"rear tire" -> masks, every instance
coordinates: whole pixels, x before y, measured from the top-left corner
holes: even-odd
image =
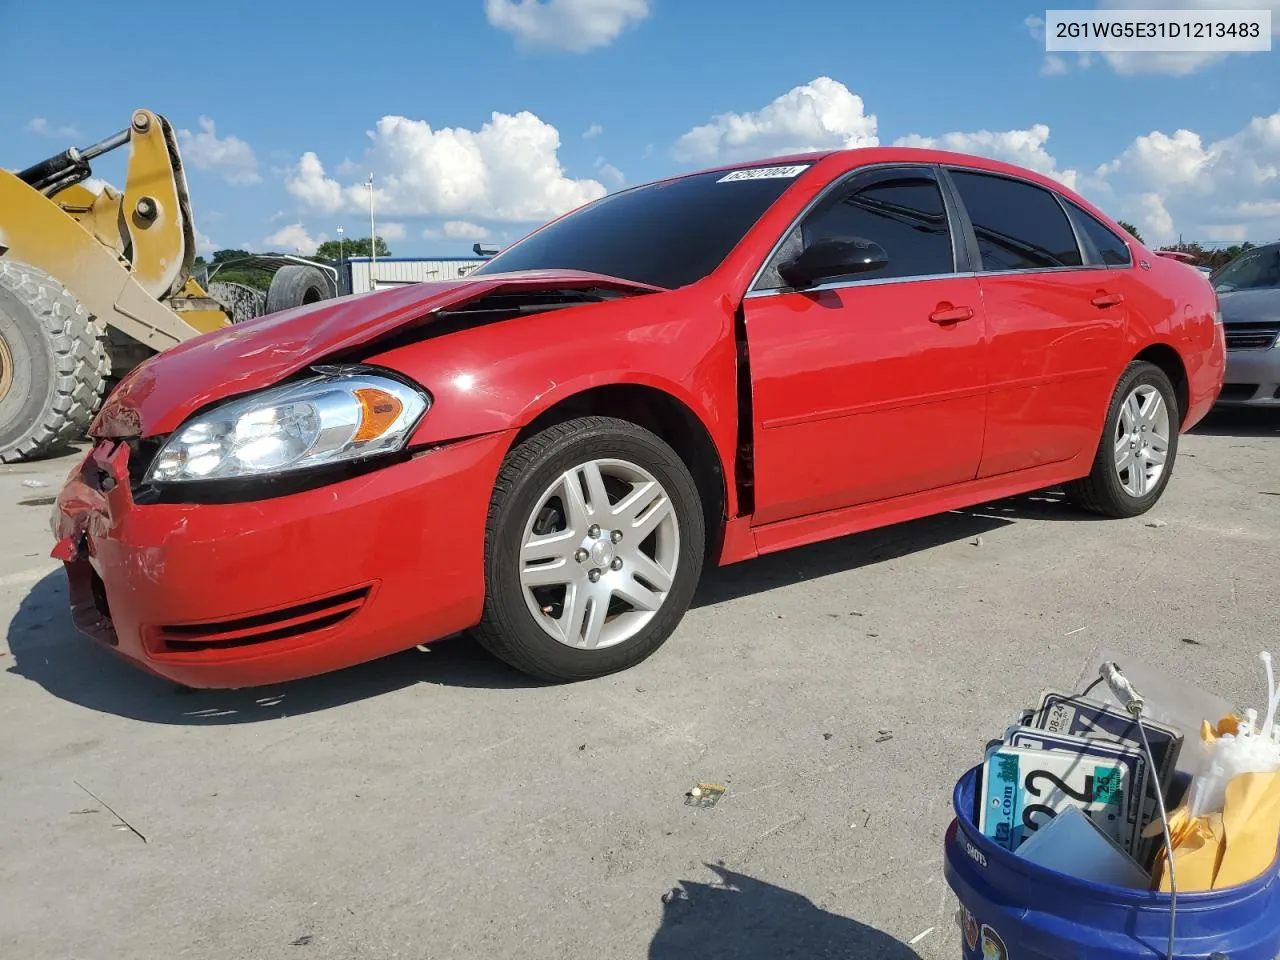
[[[666,641],[687,611],[700,577],[705,549],[705,523],[698,491],[687,466],[660,437],[626,420],[591,416],[551,426],[518,445],[508,455],[496,481],[487,521],[485,559],[486,596],[482,620],[472,633],[492,653],[527,674],[557,683],[600,677],[632,666],[650,656]]]
[[[1165,372],[1150,362],[1136,361],[1129,364],[1114,390],[1090,475],[1065,485],[1067,498],[1085,510],[1112,518],[1129,518],[1145,513],[1160,499],[1171,477],[1177,451],[1182,413],[1179,409],[1174,387]]]
[[[269,314],[299,306],[333,298],[334,291],[325,274],[317,268],[300,265],[288,265],[279,268],[273,276],[266,295],[265,312]]]
[[[111,368],[105,342],[106,326],[90,316],[63,284],[37,268],[17,261],[0,260],[0,462],[14,462],[44,457],[83,437],[102,402]]]

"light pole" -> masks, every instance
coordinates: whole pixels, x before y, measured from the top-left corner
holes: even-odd
[[[344,228],[338,225],[336,232],[338,236],[340,247],[338,266],[338,280],[336,284],[340,291],[342,281],[344,254]]]
[[[370,261],[370,280],[371,290],[376,290],[376,229],[374,215],[374,176],[372,171],[366,184],[369,190],[369,203],[371,244]]]

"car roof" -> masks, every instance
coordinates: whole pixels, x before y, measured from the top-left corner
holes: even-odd
[[[753,168],[807,164],[825,167],[829,176],[836,176],[845,170],[864,165],[895,162],[958,165],[1024,179],[1064,194],[1093,212],[1094,208],[1063,181],[1029,168],[979,155],[926,147],[896,146],[868,146],[834,150],[799,152],[738,161],[687,171],[651,182],[656,183],[673,181],[698,175]]]

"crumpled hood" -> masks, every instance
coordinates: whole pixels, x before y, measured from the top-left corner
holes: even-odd
[[[1266,289],[1250,289],[1218,293],[1219,303],[1224,322],[1280,321],[1280,287]]]
[[[154,356],[121,379],[89,431],[94,438],[126,438],[169,433],[200,408],[212,402],[265,387],[326,358],[371,342],[402,327],[432,322],[434,312],[473,301],[501,289],[603,288],[635,292],[657,292],[663,288],[578,271],[528,271],[447,281],[418,283],[388,290],[328,300],[272,314],[197,337]]]

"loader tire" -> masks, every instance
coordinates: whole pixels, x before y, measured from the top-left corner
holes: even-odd
[[[265,312],[269,314],[299,306],[333,298],[333,289],[323,272],[316,268],[299,265],[289,265],[280,268],[273,276],[266,297]]]
[[[35,459],[53,453],[84,436],[102,401],[110,371],[105,323],[91,317],[63,285],[42,270],[20,262],[0,259],[0,464]]]

